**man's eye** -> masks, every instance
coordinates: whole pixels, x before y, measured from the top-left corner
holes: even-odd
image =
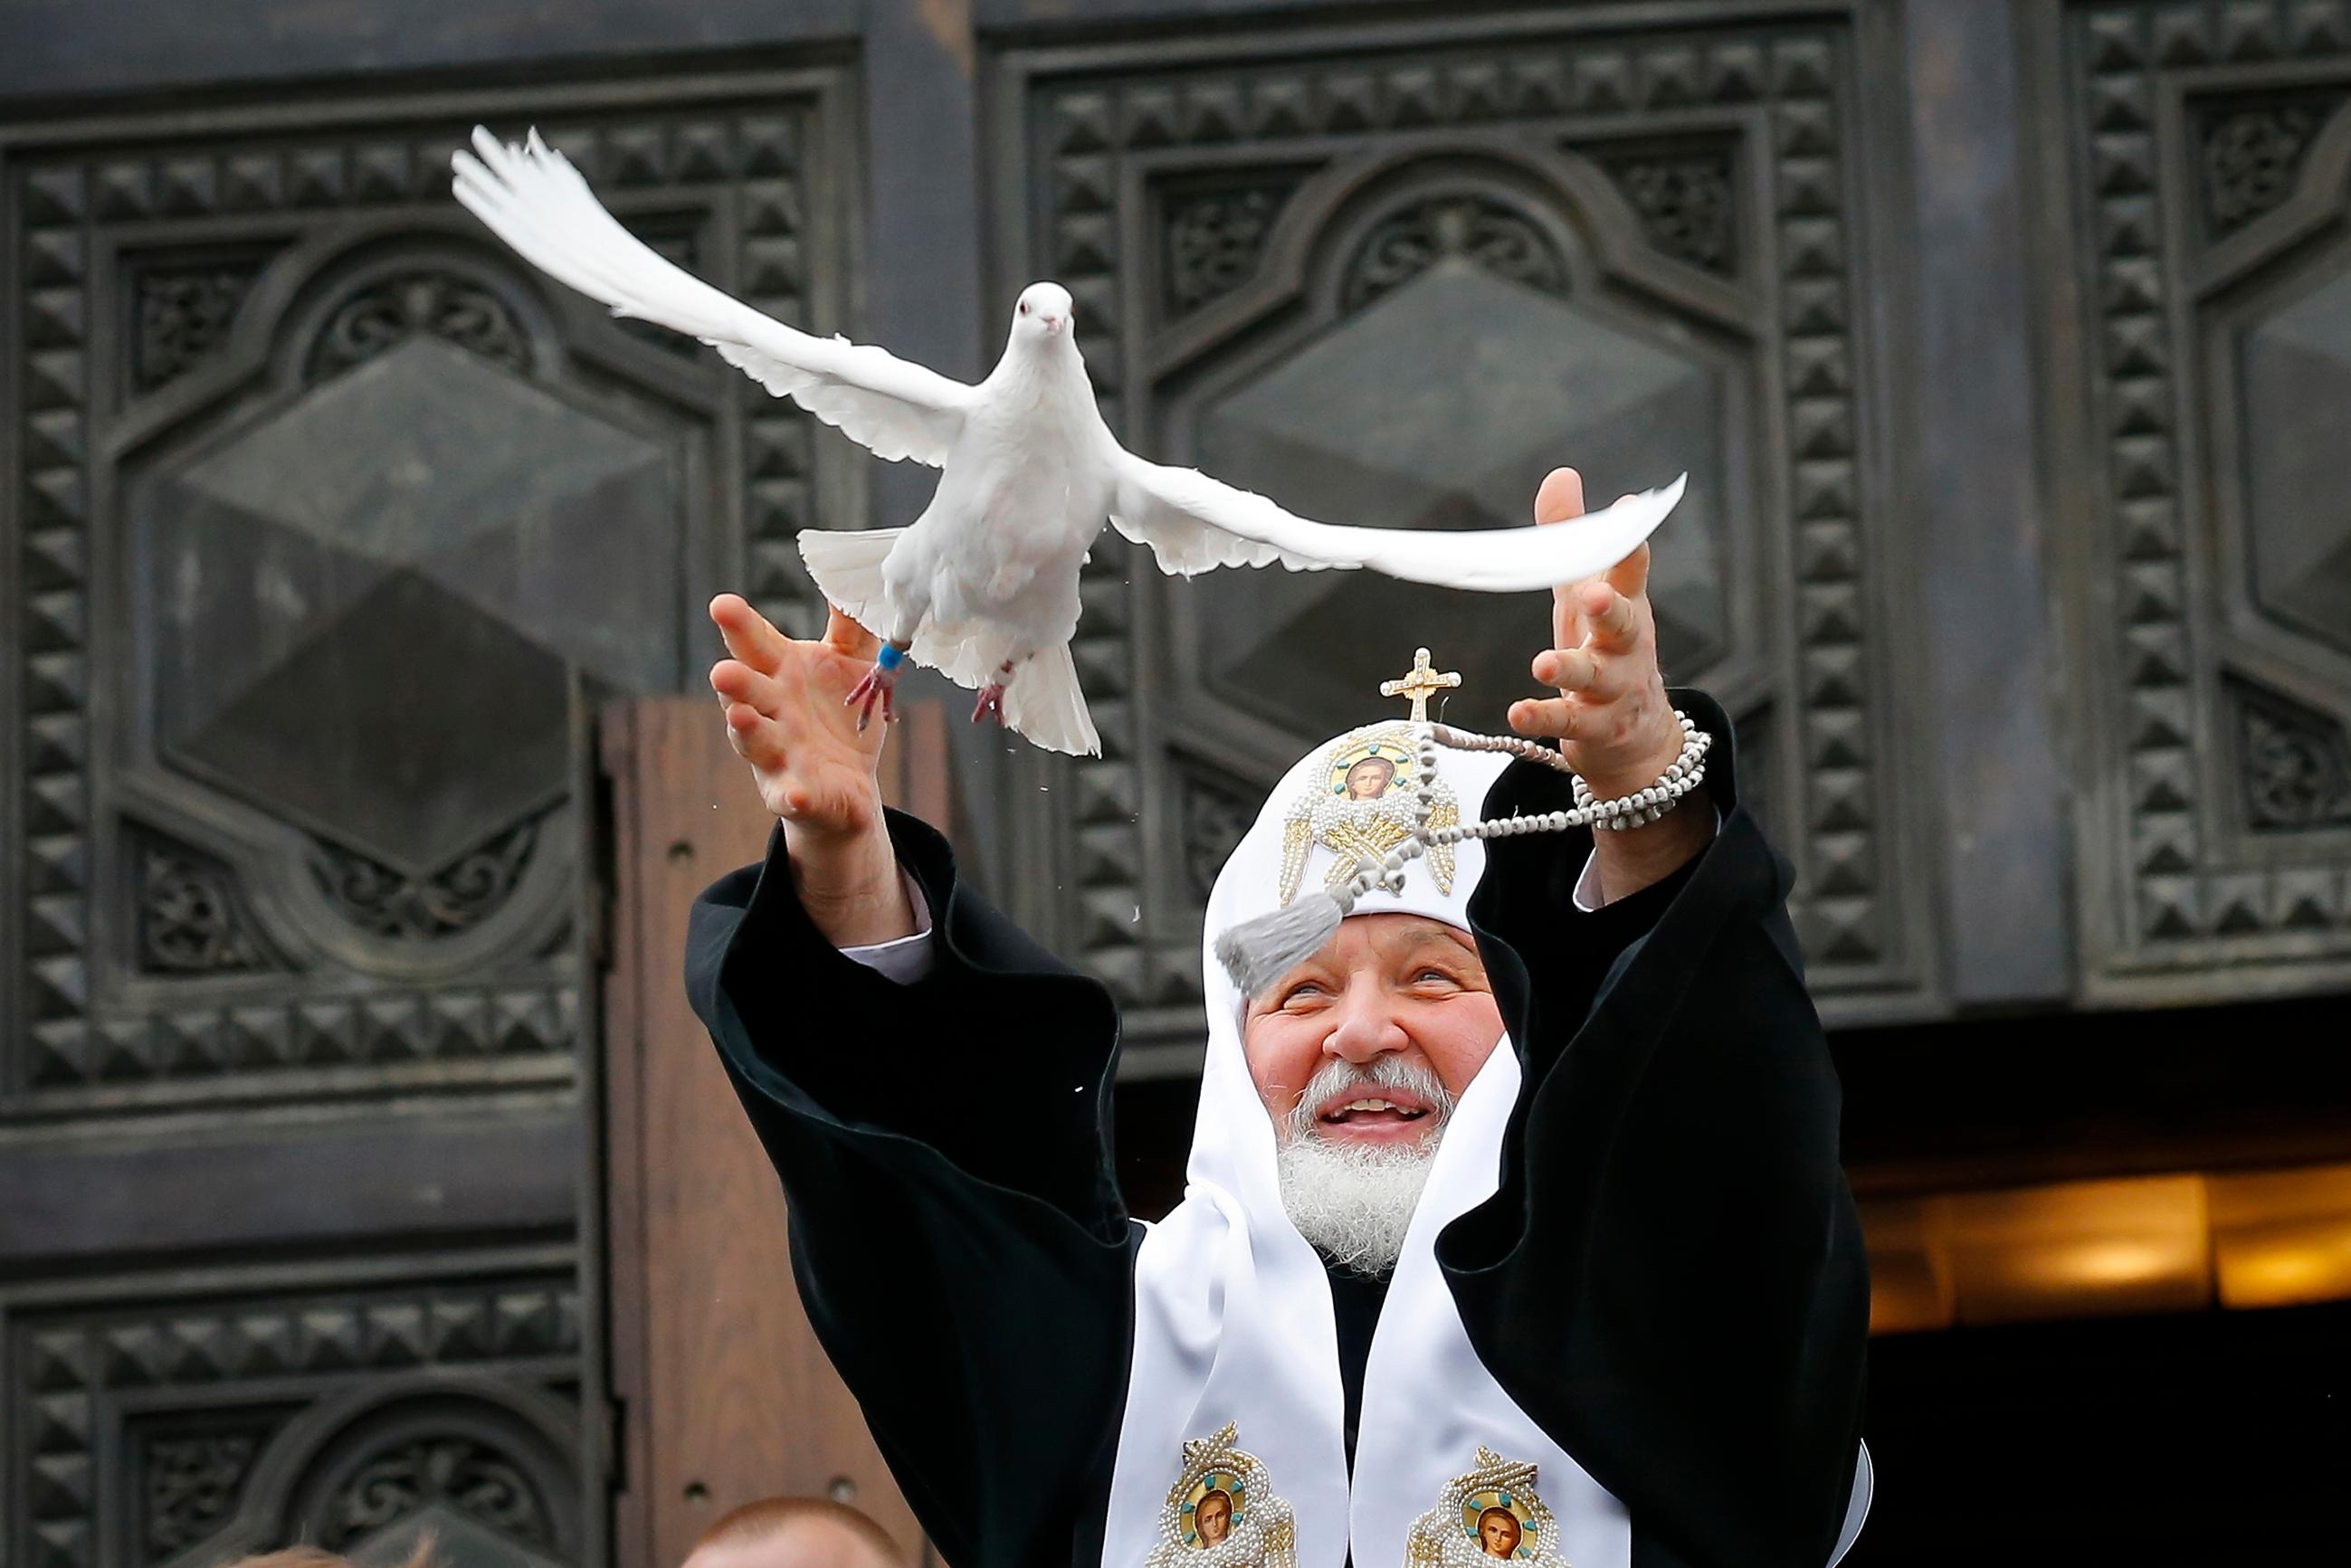
[[[1296,1000],[1311,1000],[1322,995],[1323,988],[1318,981],[1300,981],[1283,992],[1280,999],[1281,1005],[1286,1006]]]
[[[1458,977],[1449,972],[1435,967],[1422,968],[1414,978],[1415,985],[1438,984],[1447,986],[1458,985]]]

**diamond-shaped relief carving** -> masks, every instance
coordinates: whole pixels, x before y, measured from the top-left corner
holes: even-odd
[[[29,1000],[36,1019],[43,1020],[73,1017],[80,1013],[88,1000],[88,976],[86,964],[78,957],[37,959],[27,966]]]
[[[2199,935],[2202,928],[2204,903],[2197,877],[2190,875],[2162,875],[2141,877],[2137,889],[2140,926],[2146,935],[2160,940],[2183,940]]]
[[[2184,809],[2192,801],[2194,769],[2192,760],[2184,751],[2144,752],[2132,757],[2128,767],[2131,798],[2138,810],[2161,812]]]
[[[28,769],[17,791],[36,817],[16,871],[34,904],[29,924],[51,946],[87,925],[87,913],[66,905],[88,898],[89,758],[82,706],[92,698],[83,642],[89,491],[82,465],[102,460],[80,411],[91,382],[81,343],[94,305],[78,282],[89,255],[78,226],[89,217],[159,225],[140,236],[155,259],[217,256],[213,227],[194,246],[159,226],[165,220],[285,210],[301,214],[360,200],[414,201],[445,166],[445,136],[379,137],[359,147],[251,141],[236,152],[144,158],[73,149],[20,169],[11,190],[24,262],[10,374],[26,421],[17,427],[26,464],[18,493],[22,698],[16,757]],[[57,951],[29,957],[17,976],[27,1029],[0,1068],[18,1086],[127,1082],[152,1074],[347,1063],[350,1030],[289,1026],[286,1009],[267,1022],[201,1009],[143,1020],[81,1021],[92,998],[89,965],[78,952]],[[797,130],[813,108],[814,99],[778,104],[748,126],[732,115],[679,129],[674,178],[728,176],[747,157],[763,165],[760,193],[737,212],[746,236],[799,229]],[[492,1037],[488,1051],[561,1051],[570,1044],[573,1000],[543,993],[515,998],[493,1026],[489,1002],[473,998],[474,1028],[435,1023],[360,1037],[396,1061],[432,1052],[434,1030],[455,1048]],[[624,126],[563,133],[579,155],[601,159],[606,129],[621,137],[620,160],[636,157],[641,137]]]
[[[2260,873],[2232,873],[2213,877],[2210,885],[2213,932],[2222,936],[2242,936],[2259,932],[2270,925],[2269,908],[2270,879]]]
[[[2100,204],[2099,220],[2104,248],[2114,254],[2127,256],[2150,255],[2157,246],[2160,215],[2152,197],[2136,195],[2109,199]]]
[[[76,224],[85,215],[87,185],[83,171],[78,164],[33,171],[25,180],[24,220],[30,228]]]
[[[2090,82],[2090,129],[2094,131],[2143,131],[2154,118],[2154,95],[2143,75],[2104,75]]]
[[[1805,952],[1830,962],[1864,963],[1876,959],[1881,951],[1876,927],[1879,911],[1874,900],[1865,897],[1828,897],[1804,899],[1792,912]]]
[[[545,991],[452,993],[195,1009],[107,1022],[95,1028],[74,1020],[37,1029],[33,1080],[37,1084],[74,1084],[266,1068],[329,1067],[479,1056],[528,1056],[569,1051],[573,1042],[577,1011],[567,992]],[[82,999],[78,996],[55,1005],[68,1014],[78,1013]]]
[[[59,1521],[41,1521],[36,1524],[32,1533],[37,1568],[87,1568],[91,1560],[91,1531],[89,1521],[77,1519]]]
[[[2192,816],[2185,812],[2143,812],[2134,819],[2132,865],[2142,873],[2169,874],[2193,871],[2198,852],[2198,840]]]
[[[1803,727],[1807,741],[1806,757],[1813,768],[1863,768],[1869,762],[1869,732],[1864,716],[1855,710],[1819,710],[1807,715]]]
[[[1576,303],[1499,277],[1467,260],[1440,261],[1210,410],[1202,423],[1202,465],[1233,484],[1276,494],[1303,513],[1381,527],[1492,528],[1522,522],[1531,482],[1563,450],[1574,452],[1596,498],[1667,481],[1696,455],[1719,450],[1722,413],[1712,372],[1582,310]],[[1489,712],[1531,685],[1522,656],[1486,636],[1493,604],[1482,595],[1435,591],[1361,575],[1234,573],[1192,585],[1209,601],[1200,618],[1221,629],[1213,645],[1199,650],[1214,689],[1310,736],[1328,729],[1327,716],[1359,705],[1393,663],[1393,627],[1409,625],[1464,671],[1472,698]],[[1719,653],[1721,526],[1709,474],[1699,473],[1676,517],[1677,548],[1660,554],[1652,585],[1666,656],[1680,673],[1701,667]],[[1417,392],[1409,408],[1395,402],[1393,387],[1409,382]]]
[[[2252,5],[2238,0],[2221,8],[2219,52],[2223,58],[2233,60],[2262,59],[2275,57],[2283,43],[2279,29],[2279,6],[2266,2]]]
[[[91,1500],[91,1464],[84,1454],[43,1455],[33,1458],[26,1476],[29,1509],[36,1518],[78,1517],[88,1514]]]
[[[1123,946],[1141,942],[1144,935],[1140,929],[1138,907],[1133,904],[1125,889],[1082,893],[1079,902],[1081,917],[1078,933],[1079,941],[1090,950],[1105,946]]]
[[[1801,277],[1791,280],[1782,290],[1782,299],[1791,335],[1795,338],[1842,336],[1846,327],[1844,281],[1835,277]]]
[[[2175,559],[2181,542],[2177,502],[2167,496],[2127,500],[2118,510],[2122,530],[2121,555],[2125,561],[2150,561],[2169,564]]]
[[[2339,52],[2351,46],[2351,9],[2341,0],[2300,0],[2290,6],[2287,21],[2287,47],[2291,53],[2315,55]]]
[[[284,188],[283,159],[272,153],[230,158],[225,166],[222,193],[224,208],[230,211],[270,211],[282,205]]]
[[[2280,873],[2273,892],[2273,915],[2281,930],[2314,931],[2330,929],[2344,920],[2346,883],[2351,882],[2344,873],[2321,868],[2302,868]]]
[[[2213,52],[2209,5],[2171,5],[2154,16],[2151,51],[2152,60],[2158,65],[2176,68],[2200,65],[2210,60]]]
[[[2242,338],[2243,424],[2255,597],[2273,615],[2297,631],[2351,653],[2351,511],[2341,506],[2341,411],[2351,399],[2351,271],[2346,271],[2258,322]]]
[[[528,811],[565,783],[564,661],[570,658],[622,689],[664,689],[676,684],[672,650],[641,631],[671,616],[675,591],[671,483],[664,449],[580,412],[452,345],[419,336],[347,373],[172,476],[153,523],[160,603],[156,677],[166,746],[205,773],[396,868],[428,873]],[[351,455],[334,465],[306,460],[319,449]]]
[[[1801,662],[1802,690],[1808,706],[1818,708],[1851,708],[1859,705],[1863,669],[1861,650],[1852,644],[1807,647]]]
[[[185,216],[209,214],[217,208],[217,164],[213,159],[201,157],[169,160],[158,167],[156,180],[157,211],[163,215]]]
[[[87,1446],[90,1434],[90,1402],[86,1395],[68,1394],[33,1398],[26,1403],[27,1437],[31,1450],[37,1454],[75,1451]]]
[[[2181,688],[2157,688],[2141,689],[2131,694],[2129,710],[2131,723],[2127,738],[2129,748],[2135,751],[2189,745],[2193,734],[2189,694]]]
[[[288,203],[298,208],[323,207],[341,204],[350,198],[349,162],[346,150],[337,148],[293,152],[288,157],[288,176],[286,187]]]
[[[2155,185],[2154,169],[2155,147],[2152,137],[2135,131],[2103,134],[2092,139],[2093,183],[2099,194],[2112,196],[2150,191]]]
[[[2190,649],[2188,635],[2177,622],[2163,622],[2151,625],[2131,625],[2126,632],[2127,660],[2125,672],[2131,685],[2143,687],[2179,685],[2188,680],[2190,668]]]

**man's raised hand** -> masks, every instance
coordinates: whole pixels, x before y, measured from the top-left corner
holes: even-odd
[[[1572,767],[1602,800],[1627,794],[1654,783],[1678,755],[1682,738],[1657,664],[1655,616],[1646,591],[1651,550],[1646,543],[1604,575],[1553,589],[1552,644],[1531,660],[1533,678],[1558,690],[1557,698],[1520,700],[1510,710],[1510,726],[1523,735],[1558,739]],[[1535,514],[1539,526],[1568,526],[1585,511],[1581,477],[1573,468],[1560,468],[1548,475],[1536,497]]]
[[[1655,784],[1678,756],[1683,739],[1657,663],[1655,618],[1647,593],[1650,548],[1645,543],[1602,576],[1554,588],[1551,645],[1531,661],[1533,678],[1558,690],[1557,698],[1520,700],[1509,711],[1511,727],[1524,736],[1556,738],[1571,765],[1600,800],[1617,799]],[[1696,800],[1645,826],[1594,835],[1602,901],[1612,901],[1665,878],[1706,846],[1713,832],[1712,812]],[[1561,468],[1547,476],[1535,499],[1538,526],[1570,526],[1584,510],[1582,480],[1573,469]]]
[[[757,787],[768,810],[810,835],[846,838],[869,832],[880,824],[877,764],[887,727],[860,732],[843,699],[871,662],[878,641],[850,618],[835,611],[821,642],[788,639],[739,596],[730,593],[717,595],[708,609],[732,655],[713,665],[709,683],[723,703],[730,742],[752,766]]]
[[[732,655],[713,666],[709,682],[722,702],[730,742],[750,762],[763,804],[780,820],[793,881],[805,910],[826,937],[841,947],[883,942],[912,934],[914,917],[883,819],[876,772],[887,726],[860,731],[845,698],[870,665],[879,641],[836,609],[820,642],[788,639],[737,594],[716,597],[708,609]]]

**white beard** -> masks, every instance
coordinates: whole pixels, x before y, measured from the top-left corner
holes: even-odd
[[[1278,1180],[1285,1210],[1301,1235],[1328,1261],[1375,1278],[1392,1274],[1455,1101],[1433,1071],[1389,1054],[1361,1067],[1335,1060],[1325,1065],[1307,1086],[1292,1113],[1278,1127]],[[1408,1089],[1430,1106],[1425,1135],[1416,1143],[1369,1145],[1332,1142],[1323,1133],[1313,1109],[1349,1087]]]

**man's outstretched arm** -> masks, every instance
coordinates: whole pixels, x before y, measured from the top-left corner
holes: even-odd
[[[1596,796],[1612,799],[1653,784],[1681,746],[1676,702],[1713,738],[1706,787],[1656,821],[1630,831],[1531,836],[1494,844],[1469,913],[1527,1081],[1506,1137],[1500,1190],[1446,1229],[1437,1249],[1473,1340],[1503,1385],[1633,1511],[1636,1559],[1700,1568],[1736,1563],[1815,1568],[1827,1562],[1854,1481],[1869,1295],[1859,1229],[1837,1157],[1838,1089],[1784,909],[1790,874],[1741,804],[1729,717],[1700,693],[1668,694],[1658,673],[1645,547],[1604,577],[1555,593],[1554,645],[1532,668],[1561,696],[1514,706],[1513,727],[1554,738]],[[1509,769],[1486,801],[1486,814],[1541,813],[1571,803],[1565,779],[1523,761]],[[1581,510],[1581,485],[1563,470],[1545,481],[1538,517],[1567,517]]]
[[[794,1279],[820,1341],[859,1401],[880,1448],[925,1530],[956,1563],[1008,1565],[1067,1560],[1098,1524],[1096,1471],[1123,1391],[1133,1240],[1110,1176],[1104,1131],[1115,1023],[1100,988],[1034,952],[1017,931],[956,888],[944,841],[912,818],[890,817],[909,866],[935,906],[933,972],[903,985],[837,952],[794,895],[779,829],[767,862],[723,877],[695,904],[686,965],[687,988],[790,1202]]]
[[[853,1391],[917,1516],[955,1562],[977,1565],[1070,1560],[1092,1531],[1092,1479],[1123,1388],[1133,1237],[1110,1170],[1107,1120],[1118,1020],[1102,986],[1068,969],[960,883],[947,842],[926,823],[883,810],[873,771],[887,726],[860,733],[841,700],[863,671],[867,639],[843,616],[818,643],[789,640],[731,594],[711,607],[733,654],[711,672],[730,733],[777,824],[765,861],[724,876],[695,902],[685,963],[687,988],[790,1200],[796,1281],[819,1338]],[[907,984],[843,953],[914,931],[913,887],[932,922],[925,971]],[[1011,1347],[1051,1344],[1043,1357]]]

